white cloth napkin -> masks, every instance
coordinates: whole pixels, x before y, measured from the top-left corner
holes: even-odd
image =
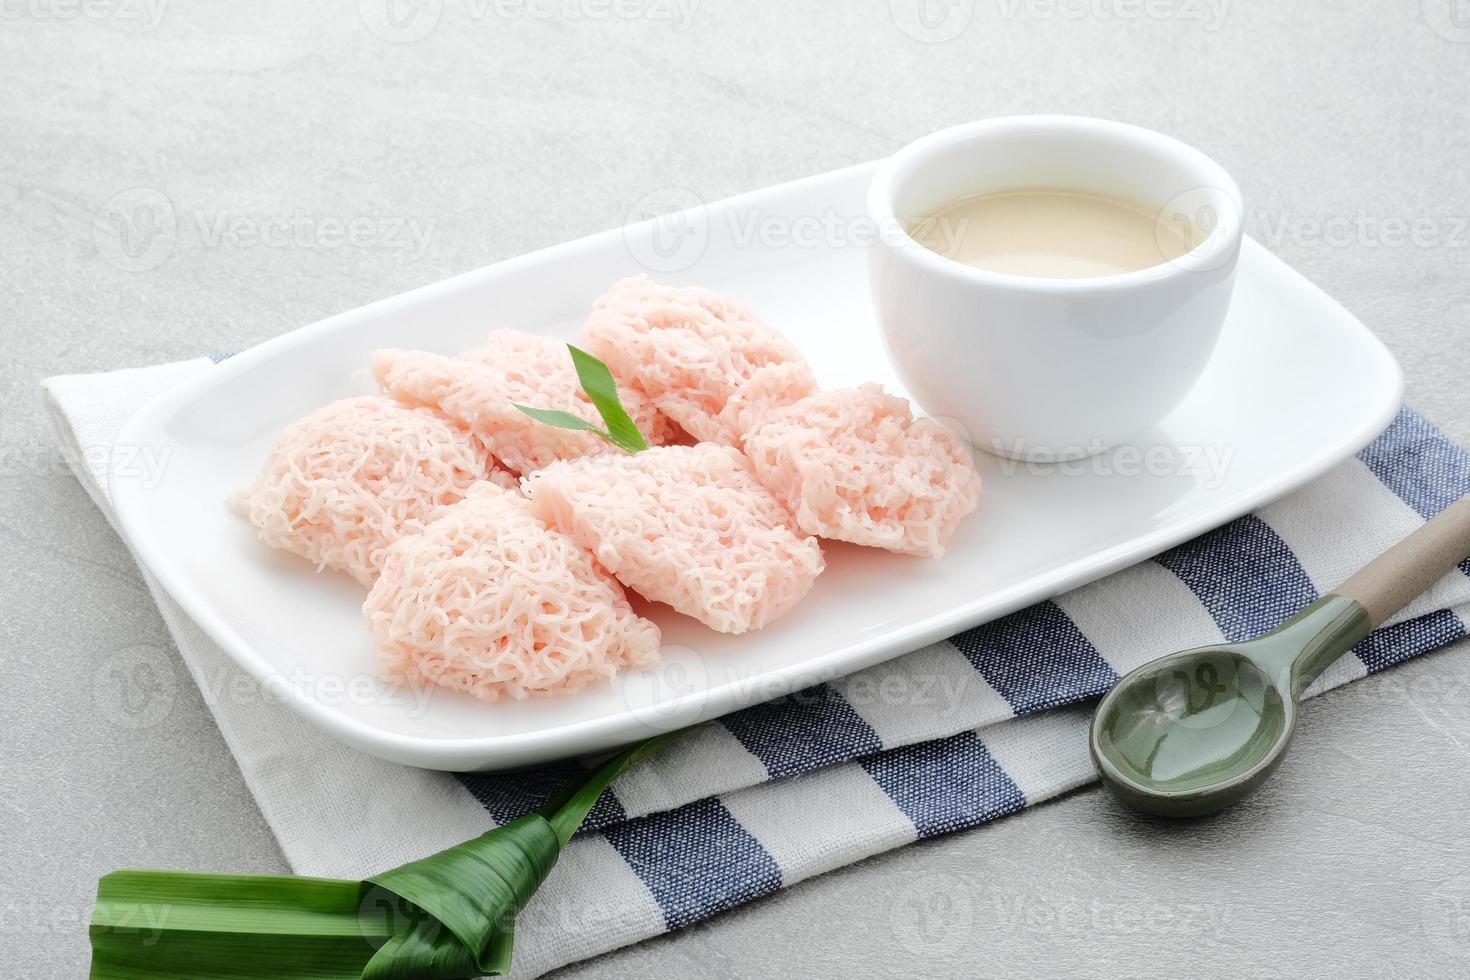
[[[1084,702],[1138,663],[1182,646],[1242,638],[1275,624],[1465,492],[1470,492],[1470,456],[1407,409],[1378,441],[1316,482],[1257,513],[1099,582],[812,692],[737,713],[696,734],[620,779],[517,924],[514,975],[526,977],[688,924],[795,882],[904,843],[1004,816],[1090,781]],[[252,682],[144,572],[144,579],[289,863],[301,874],[359,878],[460,842],[535,806],[569,771],[567,766],[508,776],[457,776],[397,766],[343,747],[276,702],[222,695]],[[112,520],[106,487],[116,433],[147,398],[213,365],[201,359],[149,368],[48,379],[43,387],[65,457],[99,508]],[[1470,610],[1469,564],[1446,578],[1320,677],[1309,696],[1459,638]]]

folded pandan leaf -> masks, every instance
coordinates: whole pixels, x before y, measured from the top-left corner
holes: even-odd
[[[115,871],[101,878],[90,928],[93,980],[186,980],[453,980],[502,975],[510,969],[515,917],[538,888],[603,791],[618,775],[679,737],[679,731],[655,737],[616,755],[583,783],[575,785],[537,811],[448,849],[360,881],[319,878],[130,870]]]
[[[607,428],[603,430],[567,411],[538,408],[516,404],[517,409],[540,422],[561,428],[593,432],[607,442],[632,454],[650,447],[648,442],[622,404],[617,392],[615,380],[606,364],[594,356],[569,343],[568,348],[582,389],[597,410]]]

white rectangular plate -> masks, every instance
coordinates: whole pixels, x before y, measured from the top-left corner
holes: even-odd
[[[157,485],[114,477],[111,490],[122,526],[141,559],[175,599],[248,673],[282,691],[288,704],[344,742],[397,762],[447,770],[506,769],[599,749],[711,717],[883,661],[1112,572],[1210,529],[1303,484],[1361,448],[1386,426],[1401,401],[1401,376],[1390,354],[1353,316],[1253,241],[1244,245],[1233,308],[1208,373],[1183,404],[1136,448],[1049,472],[977,457],[986,485],[980,512],[960,529],[945,559],[926,561],[841,545],[828,547],[829,568],[798,607],[762,632],[724,637],[658,606],[650,614],[665,632],[665,664],[572,696],[485,705],[457,693],[400,691],[374,679],[371,641],[359,612],[363,591],[343,575],[317,574],[304,561],[265,548],[225,501],[252,478],[281,427],[330,400],[372,390],[364,367],[375,347],[394,346],[453,352],[472,346],[494,325],[574,338],[592,301],[616,279],[654,265],[686,267],[655,278],[702,284],[747,302],[801,346],[827,387],[877,380],[899,392],[871,314],[866,274],[863,194],[872,168],[864,165],[732,199],[667,221],[605,233],[480,270],[308,326],[247,351],[154,400],[126,424],[119,443],[169,454]]]

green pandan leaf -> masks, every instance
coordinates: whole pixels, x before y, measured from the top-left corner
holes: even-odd
[[[142,980],[148,978],[280,977],[289,980],[354,980],[378,948],[391,937],[386,918],[360,915],[365,890],[362,882],[303,877],[212,874],[120,869],[101,878],[89,932],[93,951],[90,976],[96,980]]]
[[[612,442],[630,452],[636,452],[649,448],[646,439],[620,401],[613,376],[604,362],[573,345],[567,345],[583,389],[603,419]]]
[[[363,980],[396,980],[422,974],[402,972],[405,967],[431,971],[421,975],[452,978],[466,975],[463,951],[470,951],[470,975],[501,975],[509,969],[510,934],[516,915],[542,883],[557,859],[563,844],[544,815],[533,812],[477,839],[367,879],[428,915],[411,934],[396,936],[400,943],[385,945],[363,971]]]
[[[535,408],[515,403],[516,408],[540,422],[562,428],[594,432],[609,443],[631,453],[649,448],[648,442],[622,404],[617,392],[615,379],[602,361],[569,343],[568,348],[578,375],[580,384],[607,427],[605,431],[569,412]]]
[[[612,442],[611,435],[568,411],[544,409],[514,403],[514,407],[523,413],[540,422],[562,428],[576,430],[591,431]]]
[[[515,918],[549,873],[559,855],[604,790],[618,775],[682,735],[679,731],[655,737],[617,754],[595,773],[537,811],[459,845],[361,881],[300,877],[119,870],[101,878],[90,928],[93,980],[249,980],[462,980],[483,975],[502,975],[510,969]]]
[[[565,845],[580,827],[604,790],[621,774],[644,759],[664,749],[693,728],[688,728],[652,737],[616,755],[584,782],[572,785],[559,796],[555,797],[538,811],[548,819],[561,843]]]

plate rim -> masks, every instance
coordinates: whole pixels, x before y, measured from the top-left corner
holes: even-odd
[[[1294,278],[1320,302],[1338,311],[1391,376],[1390,395],[1370,421],[1283,476],[1221,499],[1191,518],[1144,534],[1100,552],[1094,552],[960,606],[797,663],[689,693],[658,709],[675,722],[663,726],[632,709],[519,733],[447,738],[392,732],[329,705],[319,704],[302,692],[276,682],[284,675],[235,630],[148,532],[131,482],[119,482],[109,467],[108,489],[120,530],[140,563],[194,622],[258,683],[286,688],[285,704],[342,742],[394,762],[453,771],[509,768],[593,751],[725,714],[744,706],[863,669],[1103,577],[1213,529],[1306,484],[1358,452],[1387,427],[1403,404],[1404,376],[1400,365],[1382,341],[1345,307],[1267,248],[1247,237],[1252,257]],[[310,339],[370,313],[388,313],[470,285],[481,279],[512,275],[521,268],[599,248],[642,224],[615,228],[497,262],[332,315],[262,342],[148,399],[119,429],[116,444],[140,443],[140,433],[156,437],[165,430],[164,423],[199,396]],[[754,190],[702,206],[708,210],[735,208],[745,202],[872,172],[877,160]]]

